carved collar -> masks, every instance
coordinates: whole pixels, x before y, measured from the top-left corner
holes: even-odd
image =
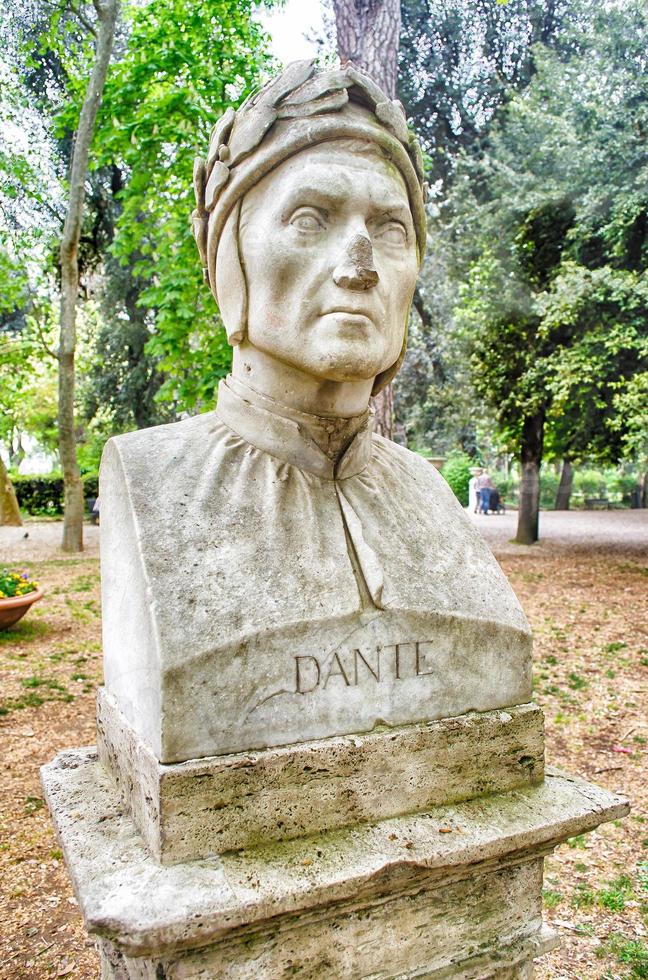
[[[305,471],[327,479],[347,479],[360,473],[369,462],[372,446],[372,413],[368,410],[360,416],[345,420],[321,417],[299,412],[262,395],[230,376],[220,383],[216,413],[225,424],[251,445]]]

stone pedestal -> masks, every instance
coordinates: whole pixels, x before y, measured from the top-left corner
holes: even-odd
[[[279,841],[426,810],[433,806],[539,784],[544,776],[543,716],[536,704],[523,704],[504,711],[477,712],[418,725],[408,725],[364,735],[334,737],[264,750],[203,758],[173,765],[162,765],[120,712],[113,698],[102,689],[97,699],[98,758],[116,782],[124,805],[154,857],[165,865],[246,848],[264,842]]]
[[[43,770],[43,784],[89,932],[98,938],[104,978],[268,980],[291,976],[322,980],[417,978],[531,978],[533,959],[553,944],[541,923],[542,860],[557,843],[627,813],[627,802],[581,780],[550,771],[542,784],[439,807],[411,816],[403,816],[165,867],[152,858],[93,748],[63,753]]]

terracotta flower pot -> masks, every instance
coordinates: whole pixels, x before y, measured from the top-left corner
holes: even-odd
[[[0,598],[0,630],[4,630],[18,622],[27,611],[32,604],[41,599],[44,594],[42,588],[37,588],[36,590],[19,596],[4,598]]]

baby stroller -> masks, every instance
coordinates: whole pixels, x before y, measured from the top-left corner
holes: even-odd
[[[505,508],[503,499],[497,489],[493,488],[490,490],[488,508],[487,512],[489,511],[496,514],[505,514]]]

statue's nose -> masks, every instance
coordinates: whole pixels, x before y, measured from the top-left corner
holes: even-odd
[[[333,280],[339,287],[358,291],[363,291],[371,288],[377,284],[379,278],[373,262],[373,251],[371,241],[367,236],[360,234],[354,234],[346,245],[344,256],[333,272]]]

